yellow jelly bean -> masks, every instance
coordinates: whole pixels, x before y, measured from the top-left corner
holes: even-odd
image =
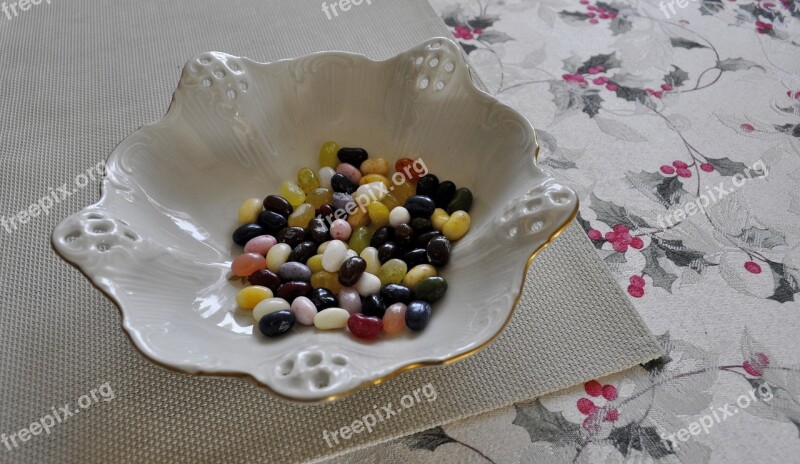
[[[315,190],[321,186],[314,171],[307,167],[300,170],[297,175],[298,181],[298,185],[303,191],[307,195]]]
[[[287,180],[281,183],[280,190],[280,195],[288,201],[294,208],[304,203],[306,196],[302,189],[295,183]]]
[[[384,158],[370,158],[363,162],[360,168],[362,173],[366,176],[367,175],[377,174],[379,175],[386,176],[389,171],[389,162]]]
[[[450,216],[444,209],[440,208],[436,208],[433,214],[431,215],[430,220],[434,229],[441,232],[445,224],[450,217]]]
[[[469,214],[464,211],[459,210],[454,212],[446,222],[442,228],[442,232],[445,237],[452,241],[456,241],[463,237],[469,230],[471,222]]]
[[[256,223],[259,213],[263,212],[263,201],[258,198],[251,198],[244,201],[239,208],[238,213],[238,219],[240,224]]]
[[[339,164],[338,153],[339,149],[339,145],[335,142],[330,141],[325,143],[322,147],[320,151],[319,157],[319,161],[320,167],[328,167],[335,168]]]
[[[369,224],[370,220],[368,213],[359,207],[348,217],[347,221],[353,229],[366,226]]]
[[[363,249],[360,254],[360,257],[366,261],[367,265],[365,272],[375,275],[377,275],[380,271],[381,264],[379,259],[378,250],[375,248],[370,246]]]
[[[391,211],[398,206],[403,206],[405,202],[401,202],[394,196],[393,192],[389,192],[381,202],[383,204]]]
[[[387,188],[387,189],[392,187],[391,181],[383,175],[375,174],[370,174],[362,177],[359,181],[359,185],[363,185],[375,182],[380,182],[384,184]]]
[[[415,195],[416,191],[415,186],[410,182],[407,181],[400,184],[394,186],[392,193],[397,200],[402,206],[405,202],[410,196]]]
[[[368,247],[374,232],[373,228],[365,227],[354,228],[349,241],[349,248],[356,252],[360,254],[364,249]]]
[[[339,293],[343,286],[339,281],[337,272],[329,272],[324,270],[312,274],[310,281],[311,285],[314,289],[325,288],[329,290],[335,294]]]
[[[407,272],[403,279],[403,284],[412,290],[415,289],[418,284],[427,278],[436,276],[437,272],[434,266],[427,264],[422,264],[414,267]]]
[[[261,286],[248,286],[239,291],[236,297],[236,301],[239,307],[252,310],[257,304],[266,299],[273,297],[273,293],[269,288]]]
[[[390,259],[382,265],[378,274],[378,278],[380,279],[382,285],[387,285],[392,283],[397,284],[401,283],[406,275],[408,270],[407,264],[403,260],[397,259]]]
[[[319,209],[323,204],[332,204],[332,190],[324,188],[317,188],[312,192],[308,194],[306,198],[306,202],[311,205],[316,209]]]
[[[315,212],[315,208],[311,205],[307,203],[303,203],[295,208],[293,213],[288,218],[288,226],[293,227],[298,227],[307,228],[310,221],[314,218]]]
[[[305,263],[313,273],[319,272],[324,270],[322,266],[322,254],[317,255],[313,256]]]
[[[389,215],[390,211],[384,204],[377,202],[373,202],[368,205],[367,210],[368,216],[369,214],[370,223],[375,229],[389,225]]]

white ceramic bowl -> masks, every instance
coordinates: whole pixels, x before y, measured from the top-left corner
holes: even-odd
[[[537,147],[533,129],[523,116],[474,86],[460,47],[449,39],[436,38],[386,61],[376,62],[356,54],[329,52],[265,64],[217,52],[203,53],[187,63],[166,117],[129,135],[109,156],[101,201],[64,220],[53,232],[55,250],[78,267],[121,307],[125,327],[137,347],[154,361],[191,373],[248,374],[284,398],[305,401],[333,399],[415,367],[446,363],[469,355],[492,340],[511,318],[530,258],[564,228],[577,211],[577,196],[537,167],[533,158]],[[451,286],[445,298],[434,305],[434,316],[425,331],[367,343],[354,339],[344,331],[324,332],[297,326],[291,333],[273,340],[254,333],[251,316],[236,309],[235,296],[242,284],[228,280],[230,263],[242,250],[231,242],[238,206],[246,198],[277,193],[280,181],[293,177],[302,166],[316,166],[319,147],[327,140],[366,148],[372,156],[422,158],[433,173],[474,191],[471,232],[454,246],[451,262],[442,272]]]

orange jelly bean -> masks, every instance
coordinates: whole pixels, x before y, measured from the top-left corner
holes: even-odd
[[[231,269],[234,275],[242,277],[248,277],[255,272],[266,268],[266,261],[263,255],[255,253],[246,253],[238,256],[232,261]]]
[[[383,330],[390,335],[400,332],[406,327],[405,320],[405,314],[408,307],[402,303],[395,303],[388,307],[383,317]]]

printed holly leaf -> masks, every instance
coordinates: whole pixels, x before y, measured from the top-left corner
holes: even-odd
[[[461,5],[450,5],[452,6],[445,7],[442,11],[441,16],[443,20],[446,25],[451,27],[460,26],[465,26],[467,22],[466,18],[463,12],[463,9]]]
[[[777,232],[768,229],[764,229],[753,226],[743,230],[739,235],[735,236],[749,245],[760,248],[772,249],[778,246],[788,245],[784,236]]]
[[[584,74],[588,73],[590,68],[601,66],[606,70],[620,67],[620,61],[616,58],[614,53],[610,54],[602,54],[594,55],[584,62],[582,66],[577,69],[575,73]]]
[[[660,357],[643,364],[642,367],[649,373],[655,375],[660,374],[663,370],[672,360],[668,353]],[[655,337],[662,347],[666,347],[670,340],[670,333],[668,331],[663,334]]]
[[[724,9],[724,5],[722,0],[702,0],[700,9],[701,15],[712,15]]]
[[[764,68],[756,63],[742,58],[731,58],[727,59],[718,61],[716,67],[723,71],[733,71],[748,70],[752,68],[758,68],[765,72],[765,68]]]
[[[481,33],[478,38],[480,40],[491,44],[502,43],[512,40],[512,38],[506,34],[502,32],[493,30],[486,30]]]
[[[643,142],[648,140],[640,134],[634,129],[620,121],[616,119],[598,117],[594,119],[601,131],[618,139],[628,142]]]
[[[614,36],[622,34],[631,30],[632,28],[632,22],[622,16],[619,16],[613,19],[612,19],[609,26],[611,31]]]
[[[640,173],[626,172],[626,179],[638,190],[648,198],[662,205],[667,209],[674,205],[679,204],[684,195],[690,193],[684,189],[683,184],[676,176],[670,177],[666,177],[657,172],[652,173],[645,171],[641,171]]]
[[[400,440],[412,449],[424,449],[430,451],[435,451],[438,447],[447,443],[455,442],[455,440],[448,436],[444,431],[441,426],[439,426],[405,437]]]
[[[671,37],[670,40],[672,46],[682,48],[688,49],[701,48],[709,48],[706,46],[701,44],[685,38],[677,37]]]
[[[637,422],[632,422],[623,427],[613,429],[608,438],[611,442],[619,451],[622,455],[627,457],[631,449],[649,454],[652,458],[657,459],[664,457],[671,454],[675,454],[671,447],[668,447],[660,437],[655,427],[651,426],[642,426]]]
[[[664,250],[665,256],[676,265],[682,267],[688,267],[695,270],[710,266],[717,265],[706,260],[702,252],[692,250],[687,248],[681,240],[672,240],[656,239],[652,242]]]
[[[485,29],[491,27],[496,21],[500,19],[500,15],[488,15],[484,14],[476,17],[472,19],[468,20],[468,24],[474,29],[478,28]]]
[[[596,116],[601,108],[603,99],[599,96],[599,90],[589,90],[583,93],[582,98],[583,104],[582,111],[587,114],[590,118]]]
[[[800,137],[800,124],[794,124],[788,123],[790,124],[775,125],[776,130],[780,132],[789,134],[795,137]]]
[[[678,87],[683,85],[683,83],[687,81],[689,77],[688,73],[684,71],[680,68],[678,66],[672,65],[674,69],[664,76],[664,82],[669,85],[673,87]]]
[[[576,218],[576,220],[583,229],[587,232],[592,229],[590,222],[583,219],[579,212]],[[600,250],[605,242],[606,242],[604,238],[599,240],[591,240],[592,244],[594,245],[596,249]]]
[[[645,266],[643,269],[643,274],[650,276],[653,280],[655,287],[662,288],[671,293],[672,284],[677,280],[677,275],[666,271],[662,266],[660,261],[666,258],[664,250],[652,244],[640,251],[645,258]]]
[[[773,295],[769,296],[767,299],[773,300],[782,303],[790,302],[794,301],[794,294],[800,293],[800,286],[793,276],[785,272],[785,268],[783,264],[771,261],[767,261],[771,270],[775,289]]]
[[[613,269],[618,265],[628,263],[624,253],[621,253],[614,250],[600,250],[601,256],[605,254],[605,256],[601,259]]]
[[[584,22],[590,18],[586,13],[578,12],[565,11],[561,11],[557,14],[566,22],[571,23]]]
[[[726,157],[717,159],[707,158],[707,162],[712,165],[719,174],[723,176],[733,176],[737,174],[746,172],[748,168],[744,163],[733,161]]]
[[[640,217],[629,213],[625,207],[616,205],[611,202],[601,200],[592,192],[591,199],[591,209],[595,211],[598,220],[603,222],[611,227],[618,224],[622,224],[627,226],[631,229],[635,230],[647,225],[647,221]]]
[[[579,431],[579,425],[568,421],[564,417],[562,413],[558,412],[553,412],[544,407],[538,399],[528,404],[515,404],[516,416],[512,423],[525,429],[528,433],[532,443],[545,442],[554,443],[562,440],[565,438],[576,436]]]
[[[462,42],[459,42],[459,44],[467,55],[468,55],[473,51],[477,49],[477,47],[473,45]]]
[[[646,92],[642,89],[620,85],[617,85],[617,89],[615,90],[616,96],[630,102],[637,102],[649,107],[653,107],[653,103]]]
[[[540,163],[552,167],[555,169],[564,169],[562,170],[571,169],[576,169],[577,165],[572,161],[568,159],[561,157],[556,157],[552,156],[547,158]]]

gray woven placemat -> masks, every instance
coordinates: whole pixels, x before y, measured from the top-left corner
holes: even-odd
[[[282,462],[302,460],[425,429],[641,363],[659,354],[659,347],[575,224],[533,261],[520,306],[504,334],[479,354],[447,367],[420,369],[332,404],[298,405],[278,400],[253,383],[237,378],[191,376],[158,367],[135,350],[121,328],[119,311],[76,270],[57,257],[48,243],[51,230],[62,218],[99,198],[99,184],[79,176],[106,158],[115,145],[142,124],[157,120],[165,113],[184,61],[201,51],[216,50],[266,61],[327,49],[344,49],[383,59],[447,31],[425,0],[365,1],[329,21],[317,0],[245,0],[234,3],[200,0],[119,2],[54,0],[32,7],[9,20],[0,15],[0,103],[0,215],[7,218],[45,197],[58,198],[49,212],[8,230],[0,224],[0,399],[0,441],[14,434],[17,446],[0,442],[0,462]],[[392,402],[395,410],[404,396],[417,390],[429,393],[404,412],[378,424],[374,429],[328,447],[322,432],[337,430]],[[19,430],[54,414],[66,404],[81,412],[22,442]]]

